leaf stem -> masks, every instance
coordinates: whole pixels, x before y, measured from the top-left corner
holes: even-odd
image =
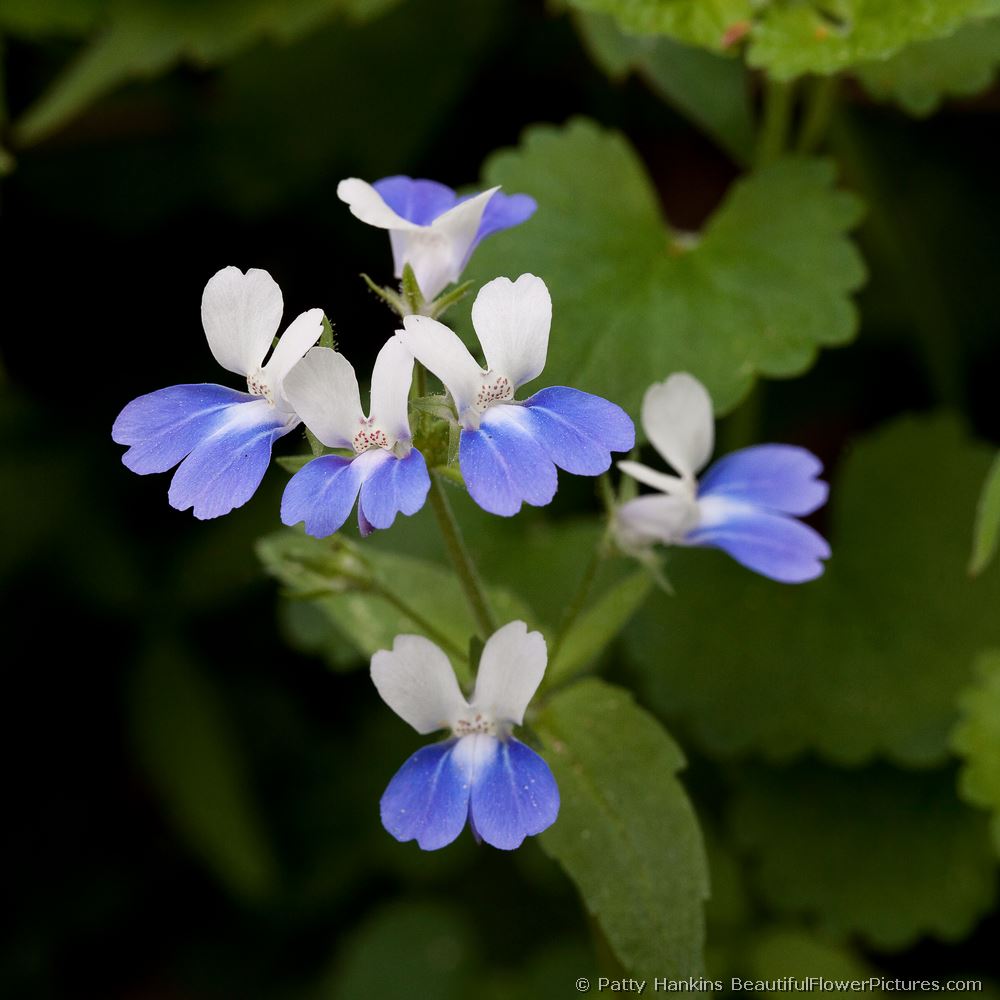
[[[790,82],[780,81],[767,77],[765,83],[763,98],[763,112],[758,137],[755,164],[758,167],[766,166],[780,157],[787,147],[794,101],[794,85]]]
[[[459,647],[424,616],[391,590],[378,583],[372,583],[369,588],[371,593],[375,594],[390,604],[411,620],[416,627],[451,656],[457,660],[464,661],[467,652]]]
[[[811,83],[806,100],[804,116],[796,142],[796,151],[802,154],[811,154],[822,144],[828,133],[839,91],[839,78],[832,74],[814,79]]]
[[[481,579],[463,538],[438,472],[434,470],[431,475],[430,502],[436,516],[443,540],[481,635],[484,639],[489,637],[498,627]]]
[[[549,664],[554,665],[557,661],[558,655],[572,626],[582,611],[605,556],[604,536],[597,541],[575,591],[565,611],[549,655]]]

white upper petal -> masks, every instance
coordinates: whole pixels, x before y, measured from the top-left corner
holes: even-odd
[[[395,638],[392,651],[377,651],[371,659],[371,677],[380,695],[387,705],[419,733],[426,734],[450,727],[467,711],[468,705],[461,692],[447,656],[431,640],[415,635],[400,635]]]
[[[472,406],[482,385],[484,373],[459,337],[447,326],[428,317],[412,315],[404,318],[404,330],[398,331],[396,335],[416,359],[440,379],[453,397],[460,417],[464,411]]]
[[[284,379],[290,371],[305,355],[321,336],[323,328],[323,309],[313,308],[299,315],[284,332],[263,369],[265,380],[276,396],[280,398],[283,394],[282,385]]]
[[[709,461],[714,445],[714,419],[711,399],[706,389],[698,380],[688,373],[675,373],[663,382],[653,384],[644,395],[641,414],[642,425],[650,441],[656,449],[682,476],[693,477]]]
[[[645,495],[626,502],[615,513],[618,529],[624,529],[626,544],[638,539],[656,541],[666,544],[674,544],[682,541],[686,534],[697,525],[699,518],[698,506],[695,501],[679,496]]]
[[[409,262],[425,300],[433,300],[448,284],[458,280],[467,261],[488,201],[499,188],[494,187],[456,205],[424,227],[412,227],[404,232],[395,227],[391,235],[396,277],[401,277],[404,265]]]
[[[374,227],[391,230],[420,230],[422,227],[403,218],[385,203],[383,198],[373,186],[358,178],[349,178],[339,182],[337,189],[337,196],[347,204],[355,217]]]
[[[247,376],[259,369],[277,331],[283,309],[282,291],[269,273],[259,269],[250,269],[245,274],[231,265],[219,271],[208,281],[203,293],[201,309],[202,321],[211,351],[220,365],[230,371]]]
[[[314,347],[306,355],[286,376],[283,383],[284,394],[295,411],[322,443],[332,448],[351,448],[363,417],[358,384],[353,367],[342,354],[328,348]]]
[[[624,473],[637,481],[667,494],[682,494],[694,497],[694,487],[692,481],[652,469],[641,463],[628,460],[622,460],[617,463],[618,468]]]
[[[531,274],[523,274],[514,282],[504,277],[495,278],[480,289],[472,308],[472,321],[484,352],[488,368],[493,372],[507,376],[515,389],[538,376],[544,368],[552,314],[551,296],[543,280]]]
[[[408,420],[408,403],[414,362],[412,354],[398,338],[392,337],[384,345],[377,356],[373,369],[371,383],[370,418],[395,441],[409,441],[411,436]]]
[[[528,632],[525,622],[513,621],[502,627],[487,640],[481,658],[471,706],[474,711],[487,714],[497,721],[520,725],[527,707],[543,677],[547,662],[547,652],[544,637],[538,632]]]

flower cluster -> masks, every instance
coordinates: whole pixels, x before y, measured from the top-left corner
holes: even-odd
[[[364,411],[356,371],[341,352],[319,344],[326,325],[319,307],[300,314],[276,340],[284,305],[279,287],[266,271],[225,268],[209,279],[202,300],[202,321],[210,350],[221,366],[246,378],[246,393],[215,384],[180,384],[138,397],[123,409],[112,428],[114,441],[128,446],[123,462],[142,475],[176,468],[169,490],[169,504],[203,519],[221,516],[249,501],[268,467],[273,443],[303,423],[324,449],[291,477],[281,501],[281,521],[321,539],[340,530],[356,506],[360,535],[390,528],[398,514],[413,515],[422,508],[433,483],[421,441],[412,431],[414,367],[436,375],[447,395],[420,399],[423,427],[430,418],[456,438],[459,475],[474,502],[491,514],[512,517],[525,505],[546,506],[558,490],[557,470],[593,477],[609,470],[614,452],[628,452],[636,444],[633,422],[617,404],[575,388],[554,385],[518,400],[517,392],[545,369],[553,306],[545,282],[531,274],[492,280],[478,290],[471,319],[483,354],[482,364],[437,316],[462,290],[441,294],[457,280],[481,239],[527,220],[537,207],[527,195],[506,196],[495,188],[467,198],[434,181],[390,177],[371,185],[355,178],[340,182],[338,194],[360,220],[388,231],[401,291],[380,290],[400,315],[400,328],[380,349],[371,375],[369,407]],[[450,737],[414,753],[391,781],[381,801],[382,822],[391,835],[430,851],[452,842],[468,822],[476,839],[509,850],[553,823],[560,807],[557,785],[544,760],[513,736],[547,666],[545,639],[517,620],[496,630],[483,647],[474,694],[465,700],[445,653],[423,636],[402,635],[371,660],[372,681],[387,704],[422,735],[444,728]],[[744,449],[714,464],[699,483],[695,477],[713,451],[713,415],[708,393],[691,375],[677,374],[648,389],[641,421],[651,443],[680,475],[668,475],[631,461],[618,462],[622,471],[660,492],[618,505],[611,522],[621,550],[644,557],[654,543],[716,546],[758,573],[789,583],[818,576],[829,550],[822,538],[797,519],[826,501],[818,459],[801,449],[775,445]]]

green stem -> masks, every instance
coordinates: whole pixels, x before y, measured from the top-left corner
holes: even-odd
[[[423,632],[426,637],[430,639],[457,660],[464,661],[466,654],[466,650],[459,648],[455,643],[424,616],[396,594],[379,584],[369,585],[369,590],[390,604],[411,620],[415,626]]]
[[[549,656],[549,663],[554,665],[558,659],[558,655],[570,630],[584,607],[605,555],[605,548],[602,537],[595,546],[575,592],[565,611]]]
[[[803,154],[811,154],[822,144],[828,133],[839,90],[839,79],[836,75],[821,76],[812,81],[807,97],[803,121],[796,142],[796,151]]]
[[[480,577],[466,545],[437,470],[431,474],[430,502],[436,516],[444,542],[482,638],[488,638],[498,627]]]
[[[780,157],[786,148],[793,110],[794,87],[792,83],[775,80],[768,78],[765,83],[762,121],[759,129],[755,164],[759,167],[765,166]]]

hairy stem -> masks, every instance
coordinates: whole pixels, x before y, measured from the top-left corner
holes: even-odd
[[[835,74],[816,78],[812,83],[806,99],[804,115],[796,143],[796,151],[805,154],[813,153],[827,137],[837,99],[839,87],[839,79]]]
[[[549,664],[557,663],[559,653],[569,632],[585,605],[605,555],[604,539],[602,537],[595,546],[574,593],[565,611],[549,655]]]
[[[444,542],[482,638],[488,638],[497,628],[497,623],[477,569],[466,546],[438,472],[434,470],[431,475],[431,487],[429,496]]]
[[[759,167],[765,166],[779,158],[787,147],[794,103],[794,88],[792,83],[778,81],[768,78],[765,83],[762,120],[759,128],[755,164]]]

